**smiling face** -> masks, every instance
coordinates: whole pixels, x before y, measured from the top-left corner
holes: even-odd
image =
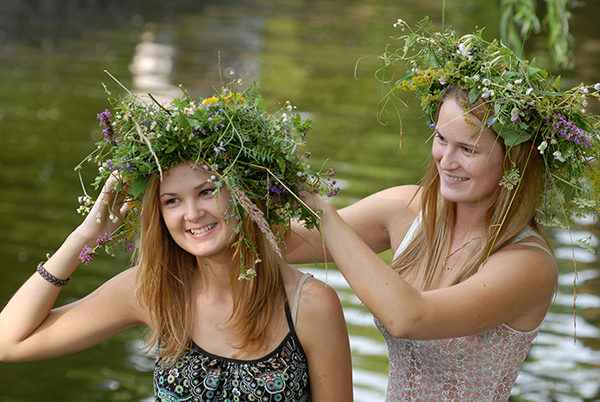
[[[231,244],[233,228],[237,221],[233,218],[226,221],[224,217],[229,205],[229,193],[225,186],[221,188],[217,197],[217,186],[211,178],[212,173],[201,169],[198,165],[182,163],[171,168],[160,183],[159,194],[160,210],[166,226],[174,241],[184,250],[197,257],[203,257],[228,266],[232,253]]]
[[[447,201],[481,206],[487,203],[498,186],[503,174],[502,166],[504,155],[503,147],[499,141],[497,135],[485,125],[481,128],[481,122],[471,114],[465,115],[463,107],[455,99],[449,98],[442,103],[435,129],[435,136],[432,147],[432,155],[437,167],[440,178],[440,192]]]

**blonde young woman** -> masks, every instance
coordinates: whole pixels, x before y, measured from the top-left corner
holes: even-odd
[[[388,345],[390,362],[387,401],[507,401],[522,364],[552,302],[557,279],[557,265],[539,222],[555,222],[568,218],[574,197],[588,197],[590,190],[597,195],[588,199],[593,210],[598,207],[598,189],[590,179],[591,170],[578,169],[590,160],[597,160],[599,143],[583,129],[598,130],[598,117],[581,113],[581,102],[588,93],[598,95],[600,84],[564,93],[549,88],[546,73],[516,58],[509,49],[483,41],[480,33],[458,38],[454,32],[440,33],[425,19],[418,30],[409,32],[404,38],[406,46],[383,55],[388,67],[396,60],[408,59],[407,77],[394,82],[393,90],[414,90],[432,123],[431,158],[427,172],[419,186],[405,185],[384,190],[338,211],[328,199],[306,192],[305,201],[321,214],[320,233],[297,226],[288,244],[288,262],[299,263],[332,258],[354,291],[372,314]],[[391,267],[376,254],[389,249],[395,252]],[[321,238],[326,246],[327,258],[322,253]],[[551,208],[558,206],[561,214],[553,215]]]
[[[502,197],[499,182],[502,176],[506,150],[496,135],[486,128],[473,135],[473,127],[465,121],[465,117],[478,122],[475,116],[466,114],[458,99],[449,94],[442,103],[432,147],[432,162],[421,186],[402,186],[384,190],[337,212],[330,201],[306,193],[306,201],[317,210],[322,210],[321,231],[329,256],[334,260],[356,294],[375,317],[377,325],[388,342],[390,358],[390,373],[387,401],[442,400],[502,401],[507,399],[521,364],[550,306],[557,278],[557,267],[549,247],[533,218],[537,197],[535,190],[524,195],[519,210],[509,214],[500,237],[491,229],[500,224]],[[300,239],[298,245],[290,244],[288,261],[293,263],[310,261]],[[391,248],[396,253],[391,267],[375,254]],[[531,183],[535,186],[540,177],[534,174]],[[514,148],[513,153],[527,154]]]
[[[253,92],[217,97],[200,104],[189,101],[168,111],[127,99],[117,105],[122,120],[113,122],[107,112],[100,119],[112,131],[104,146],[113,148],[108,159],[107,147],[97,157],[105,167],[122,163],[122,168],[99,172],[109,179],[84,221],[63,244],[14,295],[0,315],[0,359],[5,362],[26,361],[56,357],[92,347],[134,326],[145,325],[149,328],[148,347],[156,346],[155,401],[214,401],[241,400],[287,401],[352,401],[351,365],[347,331],[339,300],[332,288],[290,267],[282,259],[276,245],[277,218],[261,203],[253,200],[250,187],[238,186],[237,163],[250,179],[278,168],[238,155],[234,163],[230,153],[252,145],[250,133],[262,143],[264,156],[272,145],[278,153],[295,132],[277,132],[269,126],[280,127],[279,117],[269,116],[247,100],[260,97],[255,87]],[[139,233],[135,267],[124,271],[81,300],[53,309],[56,298],[81,261],[89,262],[96,245],[111,247],[108,237],[121,241],[132,227]],[[305,168],[295,152],[286,166],[295,181]],[[191,127],[167,128],[179,112],[187,114]],[[271,199],[272,207],[285,211],[285,195]],[[213,125],[220,115],[230,120],[233,124]],[[141,200],[140,213],[129,209],[134,200]],[[159,141],[169,141],[182,160],[173,159],[173,149]],[[136,193],[136,179],[146,185],[142,193]],[[151,127],[156,131],[144,131],[142,121]],[[128,158],[117,157],[121,151],[127,151]],[[186,129],[198,131],[197,140]],[[150,166],[150,177],[142,172]]]

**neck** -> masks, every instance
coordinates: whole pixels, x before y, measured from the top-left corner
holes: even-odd
[[[231,292],[230,273],[230,268],[229,261],[223,262],[219,262],[203,258],[197,258],[203,291]]]
[[[458,233],[470,233],[474,235],[480,235],[486,232],[486,228],[488,224],[486,218],[487,206],[477,205],[476,206],[461,204],[457,204],[455,212],[456,212],[453,232]]]

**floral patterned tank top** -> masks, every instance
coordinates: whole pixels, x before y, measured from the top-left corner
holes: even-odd
[[[299,281],[291,310],[286,302],[285,309],[287,319],[290,330],[284,339],[276,349],[264,357],[254,360],[238,360],[214,355],[204,350],[194,343],[191,350],[183,354],[173,366],[161,366],[157,359],[155,363],[154,378],[155,402],[194,402],[217,401],[221,402],[240,401],[254,401],[309,402],[311,398],[309,383],[307,359],[295,331],[294,327],[300,290],[304,282],[310,275],[306,273]]]
[[[504,324],[478,334],[457,338],[426,340],[413,340],[394,338],[375,318],[375,323],[385,339],[389,350],[389,375],[386,402],[417,401],[443,402],[447,401],[492,402],[506,402],[518,375],[521,364],[527,355],[531,344],[539,332],[539,328],[529,332],[518,331]],[[418,217],[396,252],[395,257],[404,250],[420,221]],[[531,229],[526,229],[514,242],[537,234]],[[520,243],[525,245],[540,246],[536,243]]]

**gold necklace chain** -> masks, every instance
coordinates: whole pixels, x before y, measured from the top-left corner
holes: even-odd
[[[443,267],[448,270],[451,270],[456,264],[456,263],[450,267],[446,267],[446,265],[447,259],[451,257],[458,252],[464,249],[468,244],[477,239],[481,238],[481,236],[478,236],[468,240],[460,247],[455,250],[451,253],[446,255],[446,256],[443,261]]]

